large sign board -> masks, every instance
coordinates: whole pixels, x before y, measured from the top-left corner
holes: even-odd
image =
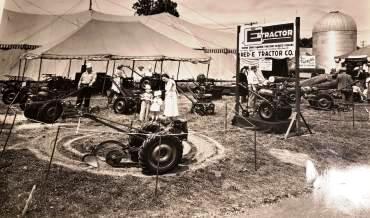
[[[299,59],[299,64],[300,68],[312,69],[316,68],[316,61],[315,56],[300,56]]]
[[[295,56],[295,40],[296,36],[295,29],[295,22],[285,22],[287,23],[275,24],[269,24],[258,26],[249,26],[247,25],[241,26],[239,38],[239,48],[240,58],[268,58],[291,58]]]

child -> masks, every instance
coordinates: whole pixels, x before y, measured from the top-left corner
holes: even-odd
[[[141,96],[141,103],[140,118],[139,116],[140,121],[146,121],[148,118],[149,111],[151,103],[153,96],[151,92],[152,91],[150,85],[146,85],[145,87],[145,91]]]
[[[150,110],[152,113],[152,121],[157,121],[160,111],[162,103],[163,105],[163,100],[161,99],[161,95],[162,95],[161,91],[155,91],[154,94],[154,99],[152,100],[152,104],[150,108]]]

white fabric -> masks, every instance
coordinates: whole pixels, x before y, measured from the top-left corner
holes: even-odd
[[[176,84],[174,80],[170,79],[169,79],[166,84],[165,91],[166,89],[166,95],[164,105],[164,115],[167,117],[175,117],[179,115],[178,108],[177,95]]]
[[[247,76],[248,84],[252,85],[256,85],[260,83],[259,82],[258,78],[256,74],[252,69],[251,71],[249,71]]]
[[[152,102],[150,109],[150,111],[155,112],[160,112],[160,108],[163,103],[163,100],[159,97],[155,97]]]
[[[119,93],[120,93],[120,91],[118,87],[117,86],[117,85],[120,86],[121,82],[120,80],[122,79],[120,77],[116,77],[113,79],[114,83],[112,84],[112,88],[111,88],[114,92]]]

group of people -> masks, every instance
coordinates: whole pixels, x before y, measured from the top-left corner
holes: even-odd
[[[162,74],[162,80],[166,83],[165,90],[165,98],[163,103],[162,96],[162,92],[159,90],[152,92],[150,85],[145,85],[145,92],[141,96],[141,106],[139,120],[144,122],[148,120],[149,114],[153,114],[151,115],[152,121],[158,120],[162,105],[164,106],[163,115],[168,118],[173,119],[179,115],[178,109],[177,94],[177,90],[175,81],[169,78],[168,74]]]
[[[250,67],[248,66],[244,66],[241,70],[239,75],[239,79],[240,87],[239,87],[241,99],[241,103],[247,103],[247,109],[249,113],[253,113],[255,109],[255,106],[257,98],[256,94],[258,86],[261,85],[265,84],[267,80],[264,77],[262,73],[258,68],[258,66],[254,65]],[[247,97],[248,95],[248,99],[247,101]]]
[[[363,101],[368,100],[366,101],[370,103],[370,88],[369,90],[370,82],[370,77],[369,72],[365,72],[361,66],[353,69],[357,71],[357,76],[355,77],[359,77],[359,75],[365,74],[367,78],[363,82],[359,80],[355,81],[354,82],[351,75],[347,73],[347,69],[344,67],[340,69],[338,74],[337,75],[337,90],[341,92],[343,102],[346,103],[351,103],[355,100],[353,99],[354,95],[358,95],[359,99],[359,100]],[[332,73],[336,73],[336,69],[332,69]]]
[[[139,119],[142,121],[147,121],[151,112],[153,121],[158,120],[161,109],[163,104],[164,108],[163,113],[167,118],[173,119],[179,116],[178,106],[177,99],[177,91],[176,82],[172,79],[166,74],[162,74],[161,80],[165,83],[165,98],[163,102],[162,97],[162,91],[160,90],[152,91],[150,85],[146,85],[144,93],[141,94],[141,106]],[[88,109],[90,106],[90,100],[92,91],[92,87],[96,80],[96,73],[93,72],[92,65],[91,63],[86,63],[85,68],[82,73],[80,79],[78,83],[78,94],[76,103],[76,107],[81,109]],[[123,64],[118,65],[113,74],[112,79],[112,86],[110,92],[108,96],[108,104],[112,102],[113,96],[121,94],[121,82],[123,78],[127,78],[127,75],[123,69]],[[139,70],[142,71],[143,67],[139,66]],[[151,72],[151,68],[149,67],[149,71]]]

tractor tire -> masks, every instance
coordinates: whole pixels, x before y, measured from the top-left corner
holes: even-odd
[[[287,97],[287,102],[290,104],[295,104],[296,102],[296,94],[294,93],[289,93]]]
[[[119,97],[114,101],[113,106],[114,112],[118,114],[125,114],[127,111],[127,103],[126,99],[122,98],[123,97]]]
[[[183,146],[181,142],[177,137],[171,136],[166,136],[156,137],[148,137],[144,142],[139,151],[139,162],[142,168],[143,173],[148,174],[164,174],[172,170],[178,166],[182,159],[183,151]]]
[[[37,120],[38,120],[45,123],[55,123],[61,116],[63,112],[63,107],[60,101],[54,101],[45,104],[41,106],[38,112],[37,116]]]
[[[277,119],[280,120],[288,120],[292,113],[292,108],[282,108],[278,110],[277,113]]]
[[[262,120],[271,121],[275,120],[277,114],[275,108],[268,102],[264,101],[259,105],[258,110],[258,114],[259,116]]]
[[[40,104],[38,103],[27,103],[25,104],[24,115],[26,118],[36,120],[37,118],[37,116],[39,112]]]
[[[140,81],[140,87],[141,89],[145,89],[146,84],[147,85],[151,85],[149,86],[153,85],[151,83],[151,77],[148,77],[147,76],[143,77]]]
[[[4,104],[8,105],[12,103],[12,102],[15,103],[17,103],[17,99],[15,99],[15,98],[17,94],[17,92],[16,91],[11,89],[12,90],[8,90],[3,93],[2,100],[4,103]],[[14,102],[12,101],[14,100]]]
[[[317,107],[320,109],[329,110],[333,107],[334,103],[334,102],[331,96],[327,94],[319,94],[317,97]]]
[[[106,155],[105,160],[106,158],[106,163],[113,167],[118,166],[123,158],[124,156],[124,154],[118,150],[113,150],[109,151]]]

